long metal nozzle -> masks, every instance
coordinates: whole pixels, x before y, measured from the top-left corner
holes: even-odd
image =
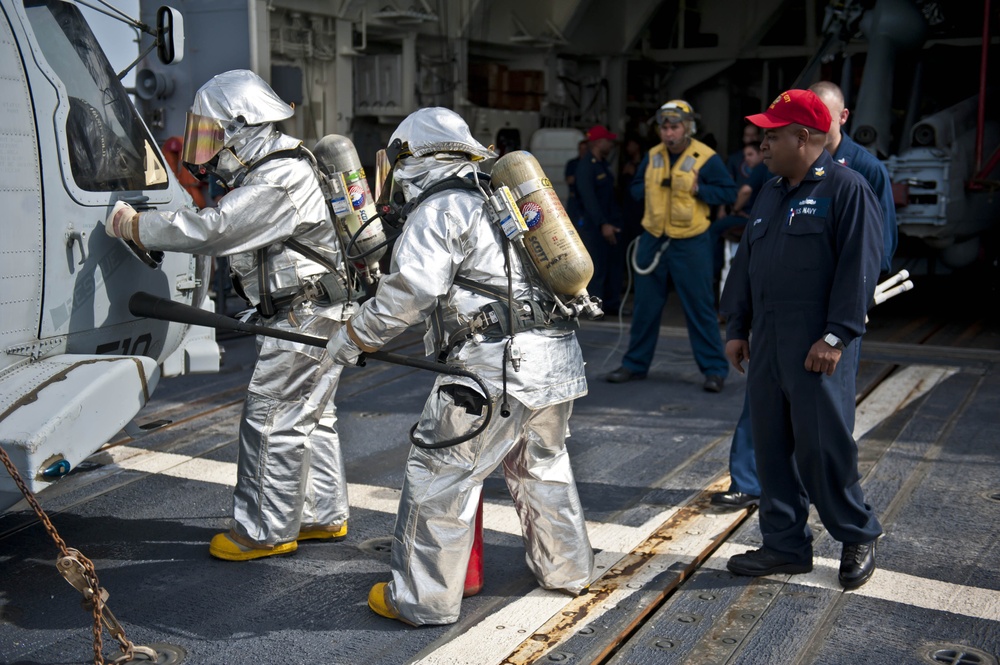
[[[144,292],[137,292],[129,299],[129,310],[134,315],[154,319],[178,322],[193,325],[261,335],[323,348],[329,343],[327,339],[249,323],[180,303]],[[470,433],[463,436],[432,444],[428,444],[415,439],[411,434],[411,442],[419,447],[432,449],[448,447],[470,440],[483,432],[490,422],[493,414],[493,402],[489,389],[476,373],[449,365],[382,351],[377,351],[364,354],[359,358],[358,365],[363,366],[367,358],[452,376],[466,377],[476,383],[486,400],[486,416],[482,424]]]

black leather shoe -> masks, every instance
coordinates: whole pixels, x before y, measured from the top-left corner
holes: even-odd
[[[633,380],[640,380],[646,378],[646,374],[634,372],[623,366],[622,366],[606,375],[605,380],[611,383],[624,383]]]
[[[711,504],[731,508],[745,508],[759,503],[760,496],[739,492],[718,492],[711,495]]]
[[[842,554],[838,578],[841,585],[848,590],[855,589],[863,585],[870,579],[876,568],[875,556],[876,552],[876,540],[868,543],[844,544]]]
[[[732,572],[739,575],[754,576],[763,576],[782,573],[787,574],[795,574],[808,573],[813,569],[811,559],[804,562],[792,559],[787,555],[764,548],[755,550],[751,550],[745,553],[732,556],[727,563],[727,568]]]
[[[725,378],[721,376],[711,375],[706,377],[703,388],[706,392],[719,393],[723,390]]]

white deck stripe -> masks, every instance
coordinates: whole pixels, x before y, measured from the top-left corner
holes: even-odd
[[[981,619],[1000,621],[1000,591],[950,583],[879,568],[865,585],[848,593],[884,600],[908,606],[946,612]],[[844,591],[837,580],[839,560],[817,557],[813,559],[814,569],[809,574],[769,576],[770,579],[837,591]],[[726,570],[726,562],[730,556],[748,551],[746,546],[730,543],[725,543],[703,564],[703,568]]]
[[[104,451],[119,468],[229,486],[234,486],[236,481],[236,467],[234,463],[210,460],[171,453],[156,452],[128,446],[118,446]],[[587,522],[592,544],[597,549],[620,553],[629,552],[677,509],[670,509],[657,514],[641,526],[633,527],[596,522]],[[390,514],[396,514],[400,493],[398,489],[354,483],[348,483],[348,496],[352,507]],[[519,519],[512,505],[499,505],[484,503],[484,522],[490,530],[517,536],[522,535]]]
[[[854,432],[855,440],[860,438],[887,418],[908,405],[931,390],[934,386],[956,373],[959,368],[951,367],[912,365],[895,372],[876,387],[856,409],[856,422]]]

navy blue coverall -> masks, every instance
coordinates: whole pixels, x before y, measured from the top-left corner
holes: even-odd
[[[871,187],[878,200],[883,216],[883,247],[880,270],[884,273],[890,271],[892,259],[897,246],[897,222],[889,175],[885,166],[875,157],[843,133],[841,142],[832,158],[837,162],[861,174]],[[760,487],[756,472],[749,412],[749,401],[745,399],[743,408],[735,430],[730,453],[730,469],[731,481],[729,492],[738,492],[753,495],[760,495]],[[860,356],[860,344],[856,350],[856,355]]]
[[[865,316],[876,286],[883,247],[881,210],[871,189],[858,173],[836,163],[825,150],[796,188],[780,177],[766,183],[754,206],[723,293],[722,308],[727,317],[727,340],[748,340],[753,330],[748,376],[748,393],[757,470],[761,486],[760,521],[764,547],[806,562],[812,559],[812,535],[807,523],[810,500],[814,504],[825,527],[836,540],[846,544],[872,542],[882,533],[881,525],[864,499],[857,467],[857,446],[853,436],[855,408],[856,347],[865,328]],[[831,332],[846,344],[832,376],[804,369],[810,346]]]
[[[884,164],[873,155],[850,138],[846,133],[842,133],[840,143],[833,160],[861,174],[871,187],[879,201],[883,216],[883,250],[880,269],[884,273],[890,272],[892,258],[896,250],[898,242],[897,222],[890,177]]]
[[[614,246],[603,237],[601,226],[605,223],[622,229],[622,221],[615,194],[613,174],[606,160],[599,159],[588,153],[577,164],[575,186],[582,218],[579,228],[581,238],[591,256],[594,266],[594,273],[587,290],[590,294],[602,299],[605,313],[616,313],[620,309],[624,261],[624,246],[620,241]],[[621,237],[620,231],[616,236]]]

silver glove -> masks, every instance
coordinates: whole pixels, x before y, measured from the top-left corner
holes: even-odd
[[[347,331],[347,326],[342,326],[329,340],[327,346],[327,351],[336,363],[346,366],[356,366],[362,351],[350,338]]]

